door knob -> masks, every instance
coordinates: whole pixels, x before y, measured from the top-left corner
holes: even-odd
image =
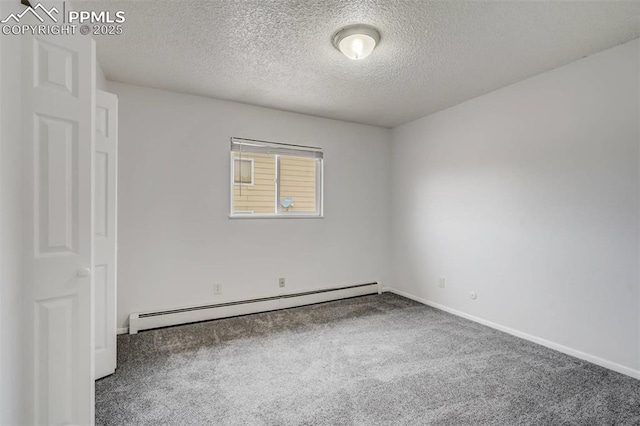
[[[90,276],[91,272],[91,269],[89,268],[79,268],[77,271],[77,277],[82,278]]]

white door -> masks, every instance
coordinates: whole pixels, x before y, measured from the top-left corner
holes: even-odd
[[[95,308],[94,312],[95,326],[95,378],[98,379],[114,373],[116,366],[116,340],[117,336],[116,319],[116,281],[117,197],[117,97],[113,94],[98,90],[96,94],[95,154],[94,187],[94,227],[95,249],[94,268]]]
[[[94,332],[92,313],[93,294],[92,283],[93,247],[92,210],[95,98],[95,46],[91,37],[79,35],[23,36],[23,50],[24,212],[24,273],[27,293],[26,313],[29,365],[27,381],[31,424],[62,425],[86,425],[94,423]]]

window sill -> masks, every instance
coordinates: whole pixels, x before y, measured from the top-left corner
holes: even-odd
[[[236,215],[230,214],[232,215],[228,215],[229,219],[324,219],[324,215],[297,215],[293,214],[289,215],[290,214],[282,215],[272,215],[256,214]]]

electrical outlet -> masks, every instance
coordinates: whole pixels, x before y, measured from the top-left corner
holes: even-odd
[[[472,300],[476,300],[478,296],[476,292],[472,291],[471,293],[470,291],[470,297]]]
[[[444,288],[445,286],[445,278],[441,277],[440,277],[438,281],[438,285],[440,288]]]
[[[214,283],[214,294],[217,295],[222,294],[222,284],[220,283]]]
[[[279,278],[279,287],[285,287],[285,279],[286,278],[283,277]]]

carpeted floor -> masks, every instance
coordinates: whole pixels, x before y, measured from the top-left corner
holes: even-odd
[[[311,306],[157,330],[118,338],[118,368],[115,374],[96,382],[96,422],[100,425],[532,425],[640,425],[640,381],[613,372],[389,293]]]

